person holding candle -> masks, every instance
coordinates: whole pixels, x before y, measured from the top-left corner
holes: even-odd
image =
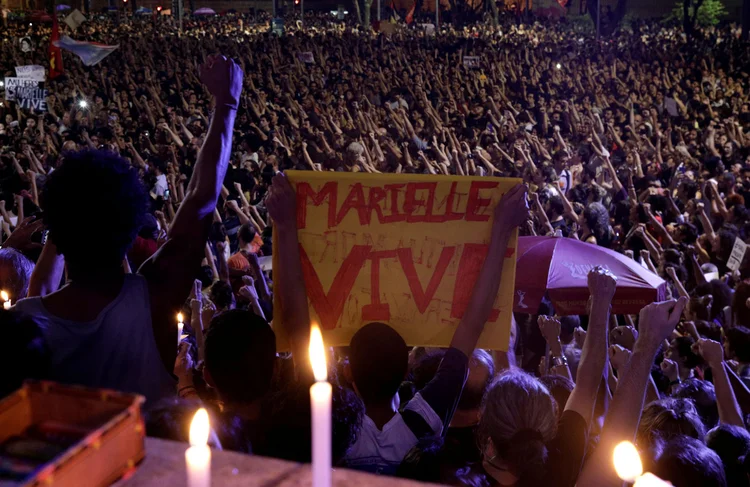
[[[0,248],[0,289],[4,290],[8,295],[12,303],[26,296],[29,288],[29,284],[34,267],[34,263],[31,261],[20,252],[12,248]]]
[[[609,311],[616,288],[616,278],[607,270],[597,266],[590,271],[587,278],[591,296],[589,324],[576,377],[576,383],[565,404],[556,405],[551,393],[540,381],[524,373],[511,370],[498,377],[485,396],[479,427],[478,440],[483,455],[482,464],[488,479],[502,486],[532,487],[538,485],[551,485],[563,487],[574,487],[583,463],[588,441],[588,432],[607,360]],[[550,340],[559,336],[551,331],[555,322],[542,321]],[[555,356],[553,347],[552,362],[562,365],[566,359]],[[564,409],[558,422],[557,407]]]
[[[53,356],[54,380],[140,393],[150,402],[175,393],[175,382],[171,375],[177,353],[175,312],[181,308],[198,273],[231,151],[232,131],[242,89],[242,70],[235,62],[222,56],[209,56],[199,76],[215,99],[215,111],[182,203],[169,230],[166,243],[134,274],[123,274],[122,261],[143,221],[148,195],[137,173],[128,162],[109,152],[90,151],[65,155],[61,164],[48,178],[42,194],[45,224],[49,230],[48,239],[56,245],[60,260],[64,257],[69,281],[63,288],[49,295],[19,301],[15,308],[32,316],[42,329]],[[92,245],[88,237],[93,221],[96,231],[96,243]],[[97,180],[98,191],[91,191],[90,183]],[[86,219],[79,216],[80,208],[87,208]]]
[[[598,447],[583,469],[578,479],[577,487],[599,487],[618,486],[622,484],[610,461],[610,456],[616,445],[623,441],[633,441],[641,416],[651,368],[658,351],[665,339],[671,335],[681,316],[687,302],[686,297],[681,299],[649,304],[641,310],[639,318],[639,333],[628,365],[618,383],[604,426]]]

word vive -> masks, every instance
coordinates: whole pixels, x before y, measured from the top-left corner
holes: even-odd
[[[380,321],[394,327],[411,346],[447,346],[467,307],[488,250],[493,213],[500,197],[519,181],[514,179],[412,175],[287,171],[287,176],[297,192],[297,224],[304,278],[312,318],[321,325],[328,345],[347,345],[355,332],[369,322]],[[509,339],[515,271],[515,248],[517,240],[515,233],[506,252],[500,290],[479,347],[506,350]],[[287,347],[283,334],[279,337],[280,349]],[[278,253],[274,252],[274,270],[277,266]],[[281,316],[277,307],[276,320]]]

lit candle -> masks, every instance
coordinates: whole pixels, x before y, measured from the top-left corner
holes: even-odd
[[[210,487],[211,481],[210,477],[211,463],[211,451],[207,444],[210,428],[208,415],[206,409],[202,408],[196,412],[191,423],[189,435],[190,447],[186,451],[185,456],[187,468],[188,487]]]
[[[11,301],[8,294],[4,291],[0,291],[0,298],[2,299],[3,303],[3,309],[8,311],[11,307]]]
[[[671,487],[671,484],[662,480],[656,476],[650,473],[643,473],[642,463],[638,452],[634,445],[629,441],[625,441],[620,443],[615,447],[613,455],[613,461],[615,470],[619,478],[628,483],[634,483],[632,487]]]
[[[310,389],[312,418],[312,487],[331,487],[331,416],[332,386],[327,381],[327,368],[325,354],[325,348],[321,332],[317,325],[312,325],[309,352],[313,372],[316,382]]]
[[[182,313],[178,313],[177,318],[178,323],[177,336],[177,344],[178,348],[179,348],[182,337],[184,325],[184,318]]]

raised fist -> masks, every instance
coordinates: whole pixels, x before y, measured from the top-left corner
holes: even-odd
[[[200,78],[215,98],[218,105],[224,105],[232,107],[236,109],[239,105],[240,96],[242,91],[243,76],[243,72],[239,65],[232,60],[220,55],[213,55],[208,57],[207,61],[200,69]]]

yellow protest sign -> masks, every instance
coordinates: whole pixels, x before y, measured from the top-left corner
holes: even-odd
[[[297,193],[297,223],[303,269],[311,316],[321,327],[327,345],[346,346],[355,332],[370,321],[384,322],[396,329],[410,346],[447,347],[467,305],[488,248],[494,207],[504,193],[520,181],[516,179],[476,177],[288,171],[286,175]],[[514,231],[506,256],[500,289],[489,321],[478,343],[479,348],[508,350],[515,272],[517,235]],[[274,323],[281,351],[289,348],[277,322],[281,316],[277,298]],[[274,251],[274,269],[281,257]]]

